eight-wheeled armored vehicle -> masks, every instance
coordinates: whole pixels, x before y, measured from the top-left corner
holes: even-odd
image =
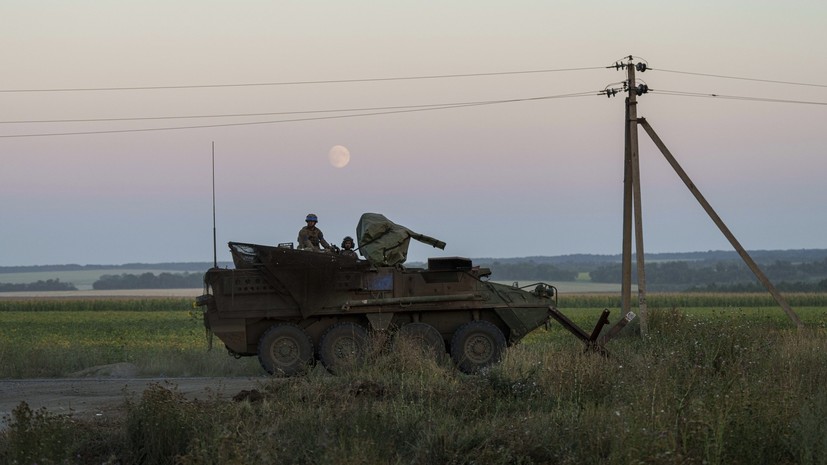
[[[318,359],[333,374],[362,359],[371,332],[386,332],[396,337],[406,337],[422,348],[441,354],[448,352],[460,370],[471,373],[497,362],[504,350],[553,317],[586,342],[595,342],[599,329],[590,337],[573,325],[556,310],[557,292],[554,286],[540,282],[526,287],[509,286],[488,281],[491,270],[473,265],[470,259],[458,257],[430,258],[426,268],[404,268],[410,238],[443,249],[443,242],[395,224],[381,215],[368,213],[362,216],[357,227],[357,245],[363,259],[338,254],[294,249],[291,242],[273,246],[229,242],[235,269],[212,268],[205,273],[205,294],[197,298],[197,305],[204,307],[204,323],[225,345],[230,354],[237,356],[258,356],[262,367],[272,375],[287,376],[302,373]],[[607,310],[598,326],[606,324]]]

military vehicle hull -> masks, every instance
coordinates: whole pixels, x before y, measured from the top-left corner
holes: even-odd
[[[330,371],[336,373],[363,357],[371,333],[378,332],[409,339],[429,351],[443,354],[447,352],[462,371],[473,372],[497,362],[505,349],[547,322],[556,304],[556,288],[539,282],[531,290],[489,282],[490,270],[473,266],[471,260],[459,257],[429,259],[427,268],[405,268],[401,266],[376,266],[367,261],[331,253],[322,253],[278,247],[230,242],[235,269],[209,269],[204,276],[206,292],[196,302],[204,308],[204,321],[207,328],[224,343],[230,353],[237,356],[258,356],[263,368],[273,374],[287,376],[301,373],[318,360]]]

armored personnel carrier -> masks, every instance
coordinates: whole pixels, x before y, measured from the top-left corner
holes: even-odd
[[[595,343],[597,329],[591,338],[556,311],[557,289],[549,284],[539,283],[524,287],[510,286],[487,281],[491,270],[473,265],[470,259],[458,257],[430,258],[425,269],[403,267],[411,238],[443,250],[445,243],[396,224],[379,214],[367,213],[362,216],[357,227],[357,248],[364,259],[337,254],[294,249],[291,242],[273,246],[229,242],[235,269],[212,268],[204,275],[205,293],[195,302],[204,308],[204,326],[224,343],[230,354],[236,356],[257,356],[263,368],[272,375],[289,376],[303,373],[318,360],[332,373],[337,373],[363,358],[372,332],[385,332],[396,338],[406,337],[427,351],[438,354],[448,354],[462,372],[472,373],[499,361],[505,349],[554,317],[584,341]]]

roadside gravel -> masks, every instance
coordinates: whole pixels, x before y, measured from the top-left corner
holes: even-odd
[[[174,387],[189,399],[201,399],[218,397],[229,399],[243,390],[261,389],[263,383],[273,378],[259,377],[218,378],[214,377],[184,378],[80,378],[0,380],[0,429],[7,427],[11,412],[23,401],[27,402],[32,410],[46,408],[48,412],[56,414],[70,414],[74,417],[82,419],[105,419],[122,413],[126,396],[139,396],[152,383]]]

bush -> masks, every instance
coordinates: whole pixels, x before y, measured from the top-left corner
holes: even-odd
[[[0,462],[8,464],[62,464],[72,459],[80,441],[75,435],[75,425],[70,416],[51,414],[44,409],[32,410],[26,402],[21,402],[12,412],[10,417],[4,418],[8,423],[8,428],[2,432],[2,449],[0,449]]]

